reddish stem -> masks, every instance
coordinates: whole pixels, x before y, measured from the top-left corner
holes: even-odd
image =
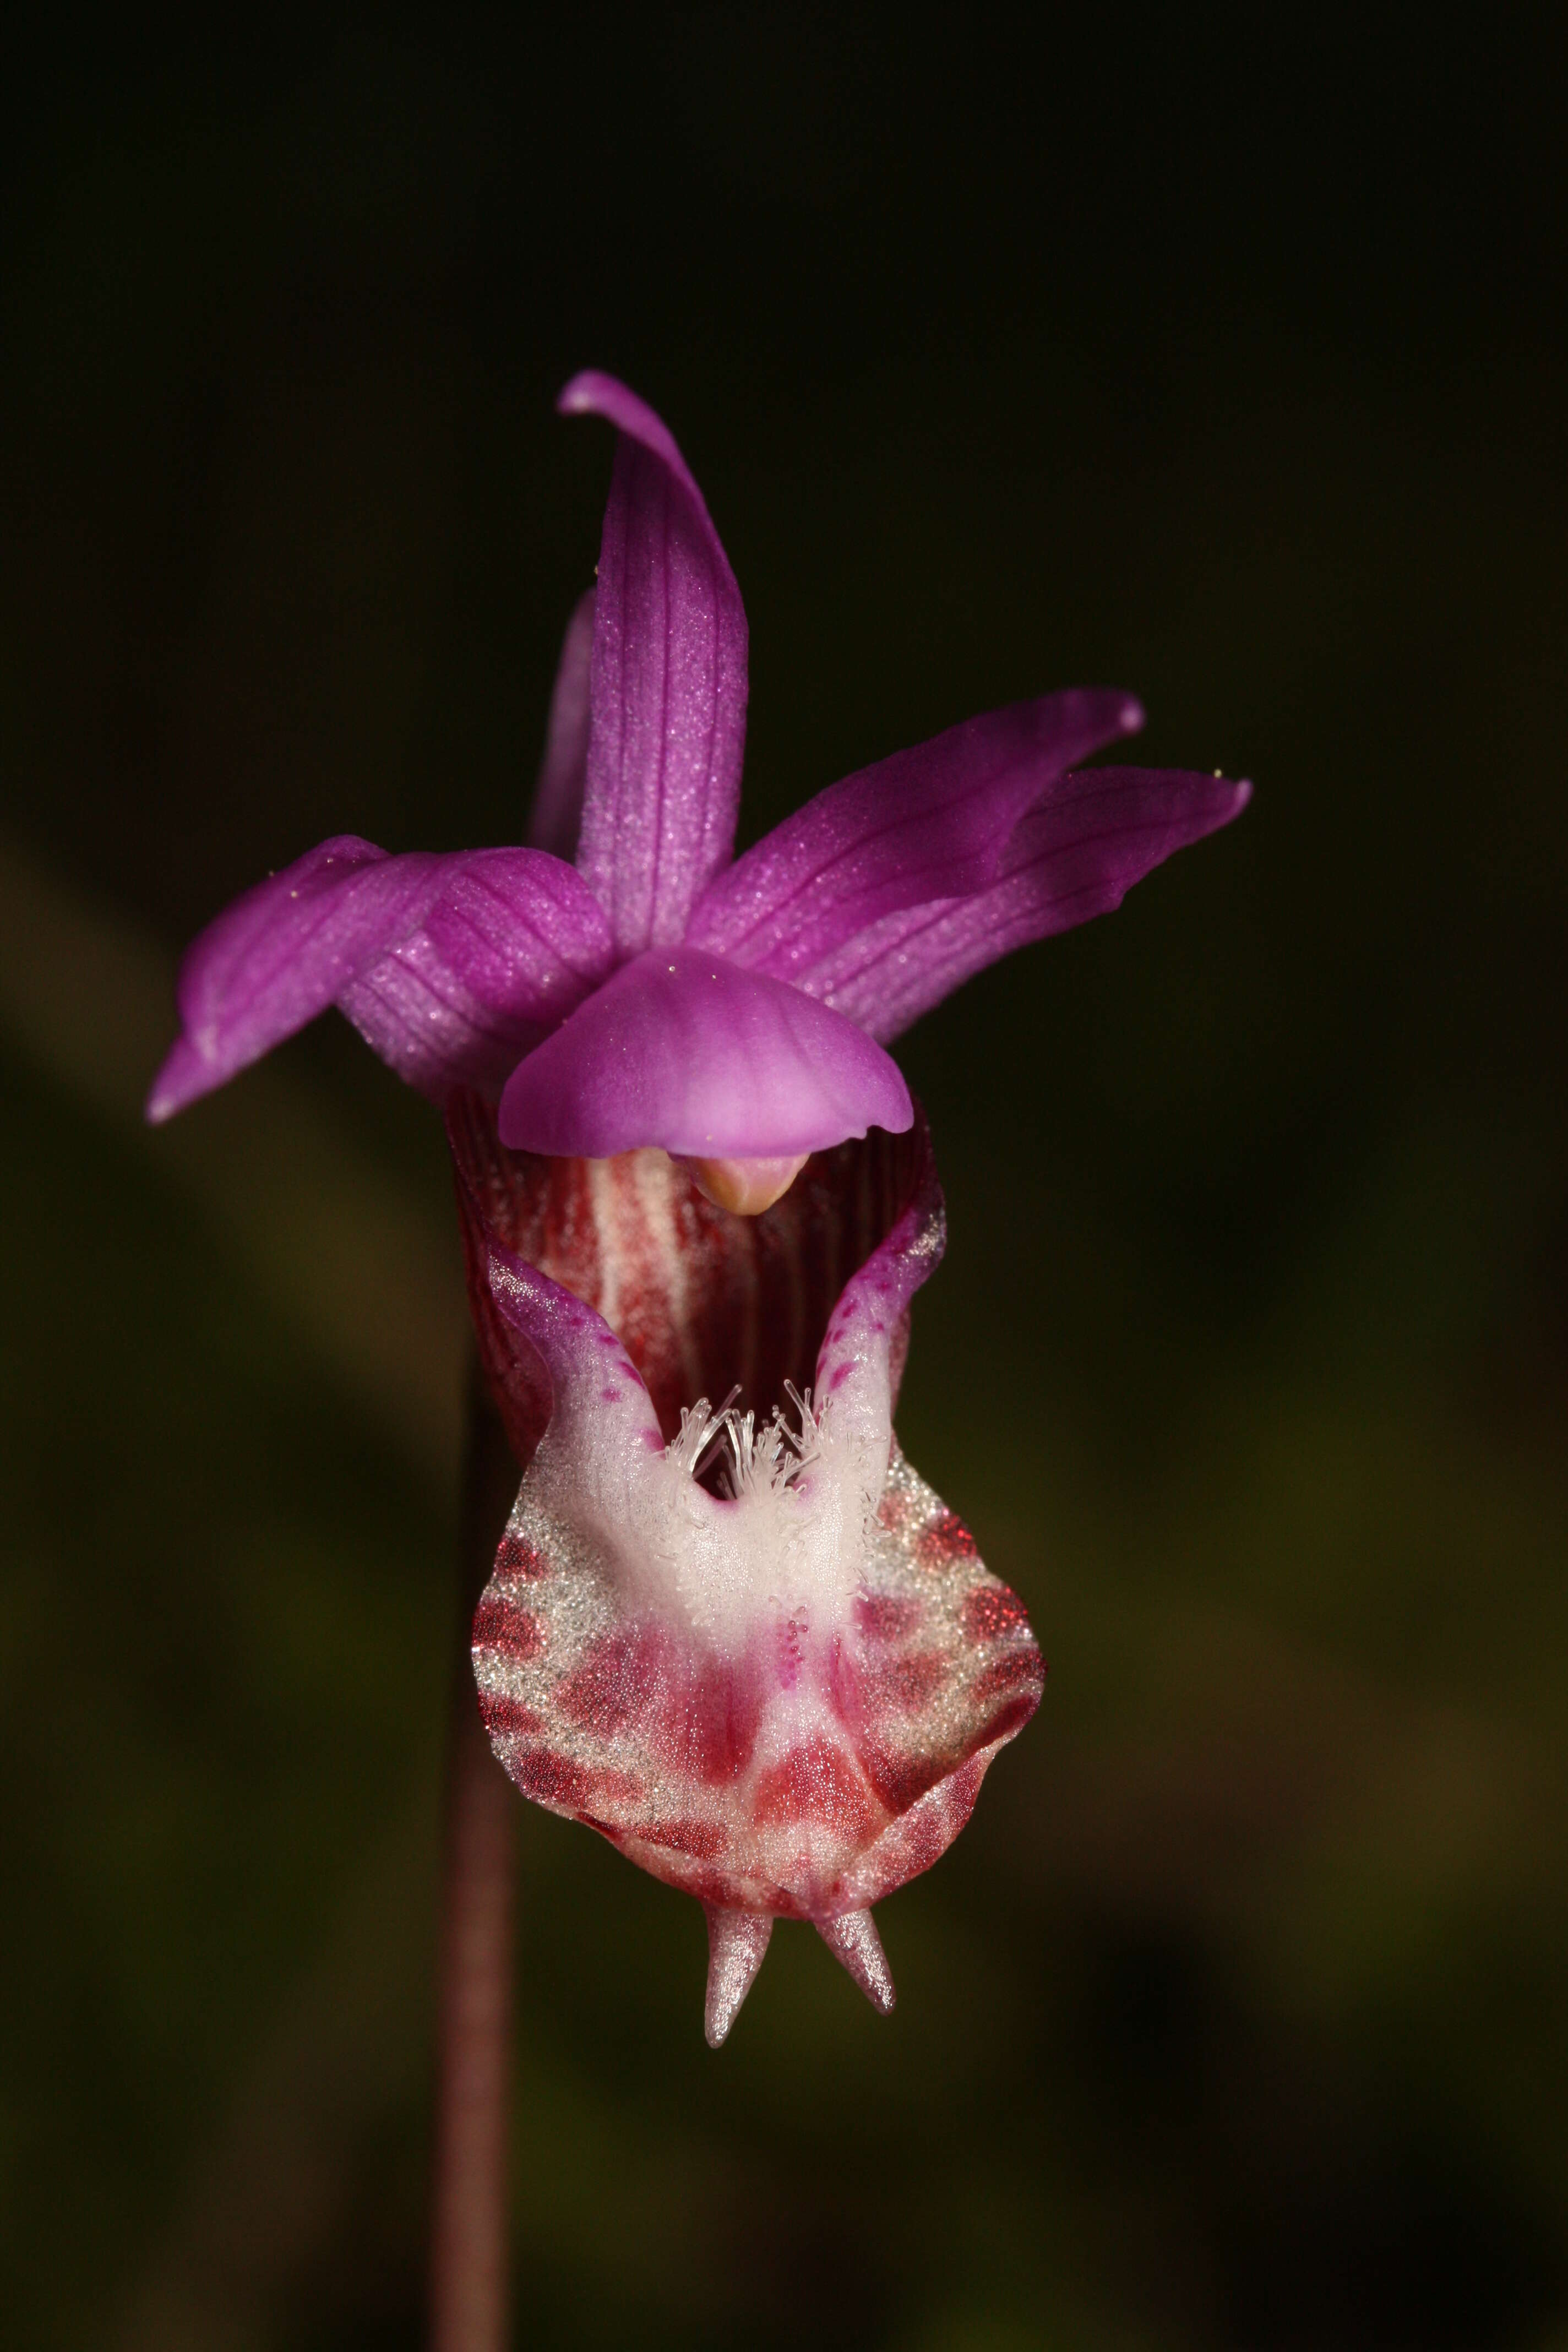
[[[510,2107],[516,1795],[491,1750],[479,1716],[468,1633],[478,1595],[489,1571],[519,1476],[498,1417],[476,1374],[470,1391],[459,1559],[462,1613],[449,1727],[439,1956],[437,2082],[430,2290],[431,2352],[503,2352],[509,2337],[508,2130]]]

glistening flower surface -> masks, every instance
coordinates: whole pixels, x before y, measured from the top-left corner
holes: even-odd
[[[887,1044],[968,976],[1014,948],[1110,908],[1151,866],[1236,814],[1249,788],[1206,773],[1077,766],[1142,723],[1138,704],[1121,691],[1073,690],[1005,707],[836,783],[731,863],[743,745],[748,632],[740,593],[697,487],[662,421],[615,379],[589,373],[567,385],[560,406],[611,420],[618,436],[596,582],[567,629],[532,825],[532,846],[393,856],[353,835],[328,840],[238,900],[194,943],[180,975],[182,1034],[153,1085],[148,1115],[165,1118],[336,1003],[398,1074],[442,1102],[459,1085],[500,1101],[500,1134],[511,1148],[595,1158],[648,1145],[702,1160],[792,1160],[879,1127],[907,1129],[910,1099]]]
[[[779,1916],[809,1919],[879,2006],[893,1999],[869,1906],[937,1857],[965,1821],[988,1761],[1038,1703],[1042,1669],[1023,1611],[898,1450],[891,1422],[913,1293],[941,1255],[942,1207],[925,1129],[887,1045],[921,1013],[1010,950],[1116,906],[1132,881],[1244,806],[1248,786],[1201,772],[1079,765],[1142,723],[1129,695],[1079,689],[1008,706],[833,784],[736,861],[732,856],[744,731],[747,627],[739,592],[699,489],[661,420],[613,378],[584,374],[560,404],[618,429],[597,577],[567,628],[528,846],[393,856],[353,835],[329,840],[239,899],[195,942],[180,974],[181,1035],[153,1087],[148,1116],[165,1118],[335,1003],[398,1073],[444,1105],[457,1173],[474,1327],[524,1481],[475,1625],[475,1664],[490,1737],[524,1793],[597,1827],[641,1865],[703,1900],[710,1927],[708,2033],[723,2039]]]
[[[498,1752],[526,1795],[598,1829],[640,1866],[702,1900],[710,1924],[708,2038],[721,2042],[763,1957],[774,1916],[810,1920],[879,2007],[894,1996],[869,1906],[937,1858],[966,1822],[989,1760],[1037,1705],[1044,1671],[1020,1602],[983,1567],[968,1532],[900,1454],[891,1424],[911,1297],[941,1256],[943,1216],[924,1122],[815,1158],[791,1192],[758,1219],[731,1217],[708,1202],[662,1152],[599,1162],[532,1160],[501,1148],[482,1102],[458,1097],[448,1112],[478,1330],[515,1452],[530,1464],[473,1630],[481,1708]],[[786,1405],[767,1425],[707,1402],[731,1376]]]

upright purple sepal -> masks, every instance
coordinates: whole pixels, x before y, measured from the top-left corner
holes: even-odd
[[[898,1067],[864,1031],[794,987],[719,959],[680,948],[647,952],[622,969],[517,1068],[501,1097],[500,1133],[509,1148],[558,1156],[601,1158],[648,1144],[679,1155],[754,1159],[820,1150],[878,1126],[899,1133],[912,1122],[911,1100]]]
[[[609,915],[616,949],[624,957],[681,940],[694,898],[731,853],[738,805],[747,689],[747,625],[740,593],[700,492],[669,433],[653,411],[613,378],[592,371],[572,380],[560,397],[563,412],[602,415],[617,427],[618,440],[598,567],[591,672],[591,715],[578,866]]]

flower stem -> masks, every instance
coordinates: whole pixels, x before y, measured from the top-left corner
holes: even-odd
[[[431,2352],[502,2352],[509,2337],[508,2128],[510,2108],[516,1798],[480,1723],[469,1654],[469,1624],[496,1550],[520,1475],[476,1367],[470,1381],[459,1549],[460,1641],[449,1718],[438,1972],[437,2075],[430,2284]]]

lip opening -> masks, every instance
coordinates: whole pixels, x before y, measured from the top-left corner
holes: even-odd
[[[896,1225],[929,1167],[930,1139],[921,1114],[903,1135],[879,1130],[811,1156],[788,1192],[760,1216],[739,1217],[715,1206],[664,1152],[649,1149],[606,1160],[555,1159],[509,1150],[499,1141],[494,1113],[479,1095],[462,1090],[448,1102],[447,1114],[469,1287],[484,1369],[519,1462],[526,1466],[550,1417],[550,1386],[531,1351],[496,1311],[488,1286],[489,1244],[496,1240],[591,1306],[617,1335],[646,1385],[667,1444],[700,1401],[753,1413],[759,1428],[812,1385],[827,1324],[845,1286]],[[894,1345],[894,1390],[905,1349]]]

